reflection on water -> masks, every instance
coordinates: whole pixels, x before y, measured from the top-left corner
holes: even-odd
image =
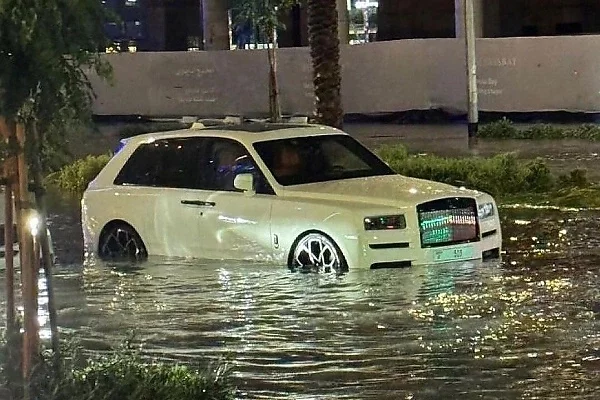
[[[149,356],[200,363],[230,357],[242,398],[284,399],[421,399],[460,398],[592,399],[600,386],[600,324],[596,321],[600,308],[600,213],[541,210],[503,210],[506,253],[501,263],[424,266],[397,270],[353,271],[342,277],[288,272],[287,268],[248,264],[225,264],[202,261],[153,259],[136,268],[92,263],[60,266],[56,281],[61,331],[78,336],[90,350],[103,351],[124,339],[130,330],[135,330]]]

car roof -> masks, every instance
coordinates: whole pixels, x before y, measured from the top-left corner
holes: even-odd
[[[214,126],[209,126],[202,129],[207,130],[223,130],[239,132],[257,133],[261,133],[280,130],[300,128],[304,128],[311,125],[303,124],[295,124],[275,123],[253,122],[249,122],[236,125],[228,124],[230,125],[222,124]]]
[[[180,130],[156,132],[133,136],[123,141],[140,143],[149,140],[157,140],[175,138],[202,137],[218,137],[235,139],[246,144],[269,140],[306,136],[312,136],[330,134],[347,134],[344,132],[332,127],[322,125],[308,124],[274,123],[254,122],[246,122],[239,124],[221,124],[205,127],[184,129]]]

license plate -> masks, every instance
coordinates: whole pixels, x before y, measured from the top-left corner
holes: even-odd
[[[456,247],[448,249],[435,249],[433,252],[433,261],[438,262],[459,261],[473,258],[474,254],[474,250],[472,246],[464,246],[460,247]]]

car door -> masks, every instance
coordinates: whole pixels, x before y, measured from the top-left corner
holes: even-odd
[[[203,194],[198,200],[202,207],[202,214],[199,220],[200,244],[207,257],[221,259],[252,260],[271,260],[273,245],[271,237],[270,221],[273,193],[245,147],[235,140],[224,138],[204,138],[205,144],[203,155],[203,165],[200,166]],[[252,173],[255,177],[257,193],[248,195],[234,188],[233,182],[238,173]]]
[[[200,149],[200,141],[196,138],[177,138],[156,141],[147,145],[151,148],[152,156],[145,154],[149,172],[145,182],[143,177],[138,179],[143,187],[135,188],[143,192],[144,201],[139,203],[138,212],[145,226],[144,232],[149,249],[155,249],[152,253],[169,256],[186,257],[197,257],[202,254],[198,240],[199,235],[198,224],[202,209],[194,201],[198,196],[196,169],[196,162]]]

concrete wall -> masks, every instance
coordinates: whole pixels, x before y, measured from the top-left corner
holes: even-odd
[[[115,81],[112,87],[93,79],[98,97],[94,105],[94,112],[99,115],[145,115],[149,116],[182,115],[216,116],[238,114],[249,116],[266,114],[268,110],[267,59],[266,51],[237,51],[117,54],[107,55],[114,68]],[[479,66],[478,75],[481,111],[515,112],[548,111],[600,112],[600,36],[478,39],[477,46]],[[342,48],[343,85],[342,91],[345,113],[375,113],[437,108],[465,113],[466,94],[463,44],[458,38],[380,42]],[[279,49],[279,78],[283,113],[310,114],[313,108],[312,70],[308,48]]]

